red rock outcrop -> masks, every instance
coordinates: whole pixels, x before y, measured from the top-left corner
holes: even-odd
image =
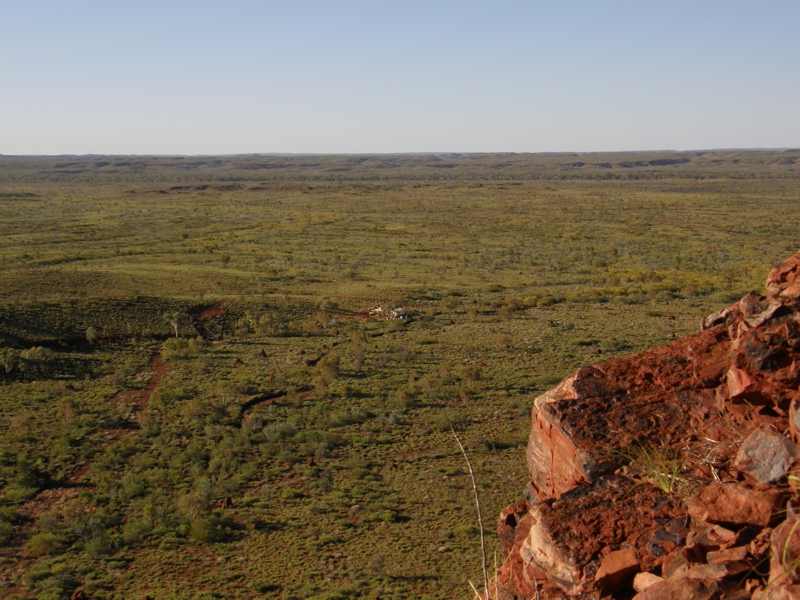
[[[800,428],[800,252],[775,267],[768,277],[765,296],[750,293],[733,305],[704,319],[699,333],[637,355],[583,367],[534,402],[531,433],[526,455],[530,477],[524,500],[503,511],[498,528],[504,562],[495,579],[502,600],[573,597],[668,598],[755,598],[790,597],[800,582],[800,520],[793,514],[800,474],[796,443]]]

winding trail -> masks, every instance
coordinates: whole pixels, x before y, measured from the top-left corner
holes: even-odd
[[[280,400],[286,397],[289,392],[285,390],[271,394],[259,395],[247,401],[242,405],[240,413],[240,422],[244,417],[253,412],[254,409],[261,406],[267,406],[280,403]],[[312,388],[301,388],[295,391],[303,401],[311,397]]]
[[[105,453],[109,448],[137,432],[141,429],[137,419],[147,407],[151,396],[163,379],[170,371],[169,366],[165,364],[160,354],[156,354],[151,360],[147,371],[154,371],[143,390],[120,390],[107,401],[114,404],[128,404],[135,407],[134,421],[123,428],[107,428],[100,430],[106,435],[106,439],[95,447],[95,457],[69,475],[63,484],[59,487],[44,490],[21,507],[20,513],[32,521],[39,515],[62,507],[69,500],[75,497],[83,490],[95,489],[96,485],[88,479],[92,467]],[[5,548],[0,548],[0,594],[25,596],[29,593],[20,584],[22,576],[30,567],[33,561],[26,551],[26,541],[33,527],[31,523],[15,530],[11,545]]]
[[[205,341],[212,341],[216,338],[207,330],[206,323],[211,320],[223,317],[228,313],[222,309],[228,301],[227,298],[205,307],[201,307],[192,313],[195,327]]]

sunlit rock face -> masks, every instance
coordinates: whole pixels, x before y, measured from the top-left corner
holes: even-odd
[[[774,267],[766,282],[767,296],[751,293],[729,307],[702,320],[701,332],[633,356],[584,367],[535,400],[526,458],[530,477],[523,500],[502,512],[498,529],[504,561],[496,576],[497,595],[504,600],[574,596],[631,598],[706,597],[729,593],[794,593],[800,577],[791,564],[783,564],[792,553],[795,533],[789,521],[796,518],[785,507],[794,490],[800,428],[800,252]],[[773,576],[754,574],[754,567],[768,561]],[[788,552],[777,552],[773,546],[779,532]],[[800,556],[800,532],[796,551]]]

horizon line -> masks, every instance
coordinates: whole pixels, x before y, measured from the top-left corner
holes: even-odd
[[[480,155],[579,155],[651,153],[695,153],[748,151],[753,152],[800,152],[800,147],[732,147],[730,148],[710,148],[675,150],[671,149],[629,150],[573,151],[541,151],[537,152],[517,151],[427,151],[401,152],[257,152],[235,153],[130,153],[96,153],[74,154],[69,153],[49,154],[8,154],[0,153],[0,158],[75,158],[110,157],[187,158],[220,157],[227,158],[280,156],[294,157],[313,156],[434,156],[455,155],[459,156]]]

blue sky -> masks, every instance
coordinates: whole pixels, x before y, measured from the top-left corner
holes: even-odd
[[[800,147],[800,3],[775,1],[571,2],[373,1],[193,2],[0,0],[0,154],[169,154],[423,152],[521,152]]]

